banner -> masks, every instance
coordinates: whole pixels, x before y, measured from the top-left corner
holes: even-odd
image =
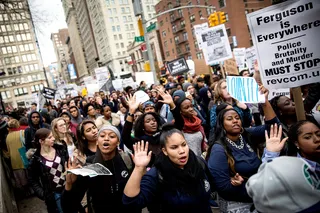
[[[201,32],[200,40],[199,41],[197,37],[198,43],[201,43],[203,52],[207,65],[210,65],[224,61],[233,57],[232,54],[228,37],[225,26],[224,24],[206,29]]]
[[[246,69],[245,62],[246,48],[234,48],[233,51],[234,57],[235,59],[239,70],[241,71],[245,69]]]
[[[208,30],[208,24],[206,21],[205,23],[193,26],[194,30],[198,43],[199,48],[200,50],[204,49],[202,47],[201,35],[202,31],[206,30],[207,28]]]
[[[74,65],[75,64],[68,64],[68,66],[67,66],[71,81],[72,80],[77,78],[77,76],[76,71]]]
[[[250,73],[253,73],[255,71],[254,68],[254,64],[255,60],[257,60],[256,50],[255,50],[254,46],[251,47],[246,49],[246,62]]]
[[[254,78],[248,77],[228,76],[227,77],[227,89],[230,95],[234,98],[241,102],[246,103],[261,103],[265,102],[265,96],[259,92],[259,87]]]
[[[42,91],[42,95],[47,99],[54,99],[56,90],[55,89],[47,88],[49,87],[44,87]]]
[[[185,59],[186,58],[180,58],[169,62],[167,62],[167,68],[171,75],[174,76],[180,75],[189,71],[189,68],[187,63]]]
[[[107,82],[110,78],[110,73],[107,67],[101,67],[99,68],[95,68],[95,73],[99,89],[100,90]]]
[[[227,59],[229,60],[224,61],[224,68],[225,72],[229,75],[239,75],[239,73],[236,61],[233,57],[232,59]]]
[[[247,15],[247,18],[253,42],[256,49],[259,64],[259,68],[264,86],[270,89],[296,87],[312,83],[319,82],[320,74],[320,50],[319,46],[320,24],[319,16],[320,12],[320,0],[293,0],[288,1],[256,11]]]

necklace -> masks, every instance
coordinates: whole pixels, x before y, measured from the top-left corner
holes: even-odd
[[[244,145],[243,138],[241,134],[239,138],[240,140],[240,145],[238,145],[234,142],[228,138],[225,139],[230,143],[230,144],[238,149],[243,149]],[[249,144],[245,143],[246,146],[250,152],[254,152],[254,151],[250,146]]]

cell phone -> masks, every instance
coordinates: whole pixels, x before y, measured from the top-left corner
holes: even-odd
[[[185,92],[186,97],[188,97],[190,94],[190,92],[186,91],[188,92]]]

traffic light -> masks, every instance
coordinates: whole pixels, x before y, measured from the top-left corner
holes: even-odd
[[[138,27],[140,36],[144,36],[144,33],[142,21],[140,18],[138,21]]]
[[[226,22],[227,21],[226,18],[225,12],[218,12],[220,24],[222,24]]]
[[[213,27],[219,24],[218,15],[215,11],[214,13],[210,14],[209,18],[208,16],[209,26],[212,27]]]

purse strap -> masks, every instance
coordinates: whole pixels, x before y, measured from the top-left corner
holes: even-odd
[[[20,130],[20,141],[23,147],[25,146],[25,139],[22,135],[22,130]]]

